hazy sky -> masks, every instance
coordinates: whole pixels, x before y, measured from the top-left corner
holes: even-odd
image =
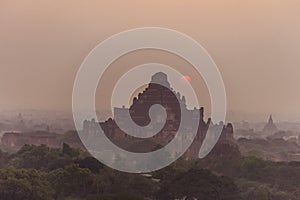
[[[300,29],[299,25],[300,17],[300,1],[292,0],[254,0],[250,1],[232,0],[223,1],[217,0],[207,0],[203,1],[195,0],[162,0],[84,1],[26,1],[0,0],[0,109],[15,109],[24,108],[70,110],[73,82],[77,71],[84,58],[93,47],[111,35],[127,29],[148,26],[155,26],[171,28],[187,34],[194,38],[206,48],[218,66],[224,79],[228,97],[228,109],[235,111],[257,112],[287,114],[300,118]]]

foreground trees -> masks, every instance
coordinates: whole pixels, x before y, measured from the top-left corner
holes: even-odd
[[[224,200],[233,200],[237,199],[246,200],[280,200],[284,199],[299,200],[300,194],[300,163],[296,162],[286,163],[276,163],[253,157],[242,157],[236,147],[229,144],[218,144],[212,153],[205,159],[188,161],[181,159],[169,166],[159,171],[152,173],[152,178],[134,174],[122,173],[108,168],[82,150],[75,149],[64,143],[62,149],[51,149],[44,145],[39,146],[25,145],[21,150],[14,154],[8,154],[0,151],[0,199],[11,200],[89,200],[140,200],[144,199],[151,200],[179,199]]]
[[[184,198],[191,199],[221,200],[237,200],[239,196],[238,197],[239,192],[237,187],[231,179],[226,177],[220,177],[213,175],[210,171],[206,170],[198,169],[192,169],[188,171],[183,173],[181,173],[176,175],[169,180],[163,180],[162,187],[159,192],[159,197],[163,199],[180,199]]]
[[[45,174],[36,170],[32,169],[29,170],[23,169],[6,168],[0,170],[0,199],[11,200],[49,200],[53,197],[54,191],[47,180],[45,180]]]

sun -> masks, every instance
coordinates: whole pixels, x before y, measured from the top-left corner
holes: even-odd
[[[191,82],[191,80],[190,76],[186,75],[185,75],[181,77],[181,80],[188,82]]]

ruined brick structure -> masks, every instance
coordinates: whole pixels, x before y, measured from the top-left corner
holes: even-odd
[[[182,123],[183,130],[187,132],[195,130],[197,131],[197,135],[189,149],[185,154],[186,158],[197,157],[203,140],[207,132],[208,127],[211,122],[210,118],[206,123],[204,120],[204,109],[200,108],[188,109],[186,106],[185,97],[178,92],[173,91],[167,79],[167,75],[161,72],[152,75],[152,79],[147,88],[141,93],[133,99],[133,104],[128,108],[114,108],[114,119],[111,118],[104,122],[99,123],[107,137],[115,144],[122,148],[132,152],[149,152],[161,148],[170,142],[178,131],[180,123]],[[162,105],[165,109],[167,114],[166,121],[162,130],[152,137],[143,139],[131,136],[127,134],[119,128],[116,122],[117,121],[122,123],[122,127],[129,132],[139,130],[132,130],[130,126],[125,126],[129,124],[128,120],[133,120],[138,126],[147,126],[150,122],[149,111],[150,107],[155,104]],[[98,125],[94,119],[90,121],[86,120],[83,126],[84,133],[92,135]],[[220,139],[227,140],[233,140],[233,128],[231,124],[224,126]],[[159,115],[154,119],[157,124],[161,123],[161,116]],[[131,119],[125,114],[129,112]],[[181,122],[181,116],[185,120]],[[196,127],[192,127],[196,124],[200,125]],[[182,111],[180,108],[181,105]]]

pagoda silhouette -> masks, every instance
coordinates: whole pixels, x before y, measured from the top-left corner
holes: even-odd
[[[278,129],[274,123],[272,115],[270,115],[269,118],[268,123],[264,126],[263,131],[264,133],[273,134],[278,131]]]
[[[205,123],[204,118],[204,108],[187,109],[185,97],[172,89],[166,74],[161,72],[158,72],[152,76],[151,81],[145,89],[135,97],[134,97],[132,105],[128,108],[123,107],[119,108],[114,108],[114,119],[110,118],[107,121],[98,123],[94,119],[90,121],[85,120],[83,126],[83,130],[85,134],[94,134],[95,128],[99,123],[105,134],[113,143],[121,148],[131,152],[142,153],[151,152],[161,148],[168,144],[174,137],[180,127],[185,132],[197,131],[197,134],[192,144],[186,152],[184,156],[187,158],[197,158],[202,143],[205,137],[209,126],[212,123],[210,117]],[[144,138],[135,137],[126,133],[131,132],[135,132],[137,136],[139,134],[138,129],[134,130],[130,125],[130,119],[138,126],[147,126],[151,121],[149,114],[150,107],[156,104],[158,104],[164,107],[166,112],[166,120],[162,120],[163,116],[158,113],[154,116],[153,130],[155,130],[155,126],[163,125],[161,130],[152,137]],[[233,140],[233,128],[231,124],[224,125],[221,123],[223,130],[220,139],[223,140]],[[122,130],[118,125],[122,124]],[[179,144],[177,148],[181,148]],[[129,113],[130,117],[126,114]]]

